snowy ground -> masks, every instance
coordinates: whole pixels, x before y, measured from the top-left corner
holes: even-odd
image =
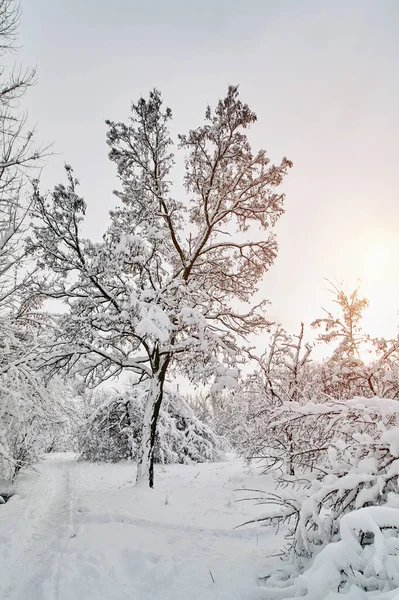
[[[136,489],[133,484],[135,472],[133,464],[101,465],[76,462],[70,453],[49,456],[36,470],[22,474],[17,488],[21,498],[0,507],[0,600],[249,600],[262,597],[261,588],[257,587],[257,576],[264,572],[267,556],[276,552],[282,542],[270,529],[257,527],[233,528],[265,510],[249,502],[235,502],[244,494],[233,491],[242,487],[270,489],[271,479],[248,473],[241,461],[186,466],[178,465],[158,468],[156,474],[156,490]]]

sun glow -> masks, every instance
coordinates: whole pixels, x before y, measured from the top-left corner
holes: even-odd
[[[369,247],[366,257],[366,267],[374,273],[382,271],[386,269],[389,265],[390,260],[389,251],[386,245],[381,244],[377,244]]]
[[[360,293],[369,300],[369,307],[365,310],[362,324],[365,331],[373,337],[383,337],[392,338],[396,337],[399,320],[397,315],[399,308],[399,281],[396,276],[399,266],[397,242],[388,238],[378,240],[368,246],[363,255],[363,272],[361,276],[361,282]]]

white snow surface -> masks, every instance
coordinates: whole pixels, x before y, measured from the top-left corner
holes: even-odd
[[[262,597],[262,588],[257,587],[257,577],[264,572],[267,556],[276,553],[281,546],[281,539],[268,527],[234,527],[259,515],[262,508],[251,502],[235,502],[241,497],[252,494],[235,491],[240,488],[272,489],[273,478],[250,473],[241,461],[187,465],[158,466],[156,470],[156,490],[134,487],[135,466],[128,462],[120,464],[92,464],[76,461],[72,454],[55,454],[49,456],[32,471],[24,473],[19,480],[17,491],[20,498],[0,506],[0,600],[251,600]]]

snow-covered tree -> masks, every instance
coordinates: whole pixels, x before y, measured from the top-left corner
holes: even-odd
[[[305,452],[296,456],[297,464],[302,466],[301,478],[296,481],[281,480],[285,485],[279,494],[260,494],[258,500],[269,505],[272,509],[259,521],[276,525],[283,522],[288,525],[290,544],[287,552],[295,569],[282,580],[271,577],[269,583],[274,585],[268,590],[270,598],[287,598],[303,596],[310,599],[325,598],[330,590],[346,592],[353,585],[364,591],[377,590],[386,591],[397,588],[399,579],[393,575],[399,556],[399,486],[399,404],[395,400],[375,398],[354,398],[340,402],[329,400],[324,404],[286,402],[280,409],[280,421],[302,422],[304,431],[324,430],[325,444],[312,450],[317,459],[317,469],[309,470]],[[315,583],[316,571],[325,580],[319,581],[318,596]],[[384,558],[387,562],[384,568],[378,561]]]
[[[148,391],[145,386],[135,386],[121,393],[103,392],[95,400],[95,404],[88,407],[87,416],[78,433],[78,449],[80,457],[85,460],[116,462],[125,459],[137,460],[141,442],[143,414]],[[183,398],[177,393],[165,388],[164,392],[165,398],[160,410],[154,453],[154,462],[162,464],[199,462],[223,460],[230,446],[225,439],[215,434],[210,427],[201,421]]]
[[[372,343],[374,358],[366,366],[364,373],[365,383],[364,388],[367,389],[370,395],[384,398],[399,399],[399,338],[387,340],[382,338],[374,338]]]
[[[29,263],[29,254],[25,242],[28,207],[26,187],[32,172],[45,151],[34,148],[32,132],[26,129],[26,120],[19,110],[19,101],[34,81],[34,71],[15,69],[10,73],[5,67],[0,67],[0,321],[0,478],[12,478],[21,467],[31,462],[36,454],[39,426],[46,411],[44,407],[48,399],[48,387],[41,382],[36,370],[38,347],[43,320],[37,313],[38,297],[32,298],[32,286],[38,270]],[[19,4],[14,0],[0,0],[0,56],[11,53],[17,34],[20,16]]]
[[[326,311],[327,316],[312,323],[313,327],[325,329],[317,338],[322,342],[336,344],[331,355],[320,366],[319,375],[324,393],[334,398],[339,399],[351,398],[355,395],[371,397],[376,395],[380,397],[395,398],[399,397],[399,345],[398,338],[389,340],[381,338],[371,339],[369,335],[363,331],[361,322],[364,310],[368,307],[368,300],[359,296],[359,285],[350,293],[346,292],[343,286],[332,284],[332,291],[335,297],[334,301],[339,307],[339,314],[335,315],[330,312]]]
[[[245,131],[256,119],[255,114],[241,101],[236,87],[231,87],[213,111],[207,107],[204,125],[179,137],[179,148],[185,155],[185,199],[173,196],[171,177],[174,159],[168,125],[172,115],[170,109],[164,109],[160,93],[156,90],[134,104],[128,124],[107,121],[110,159],[116,163],[121,188],[116,194],[122,203],[111,213],[111,222],[102,242],[96,244],[82,238],[80,228],[85,212],[85,201],[77,195],[77,182],[68,166],[68,186],[58,185],[50,197],[43,197],[36,188],[34,215],[37,220],[36,235],[32,245],[41,261],[53,274],[43,291],[49,296],[66,300],[69,309],[60,319],[52,351],[47,360],[48,367],[78,372],[87,385],[95,385],[128,369],[148,384],[136,481],[147,481],[153,487],[153,461],[158,419],[166,378],[178,370],[194,380],[220,387],[234,385],[247,336],[266,327],[265,302],[253,303],[256,286],[277,255],[277,243],[270,230],[283,213],[284,194],[276,191],[291,164],[285,157],[279,166],[271,165],[263,149],[253,154]]]
[[[321,374],[325,393],[329,394],[335,398],[350,398],[356,395],[361,395],[369,393],[367,381],[365,381],[365,366],[362,354],[369,337],[363,332],[361,322],[364,311],[368,305],[368,300],[359,296],[359,285],[351,292],[347,292],[342,284],[331,283],[331,291],[334,296],[334,303],[339,306],[338,315],[325,310],[326,316],[313,322],[312,326],[323,330],[318,337],[319,341],[329,344],[336,344],[331,356],[326,360]]]
[[[15,303],[19,304],[21,291],[27,296],[25,289],[31,281],[35,269],[27,268],[26,261],[27,253],[23,238],[26,231],[26,220],[28,207],[25,187],[30,178],[33,169],[47,150],[34,148],[34,133],[26,129],[26,118],[19,110],[19,103],[29,87],[34,83],[35,75],[34,70],[23,70],[15,68],[10,74],[5,67],[0,67],[0,236],[0,313],[4,314],[15,309]],[[15,0],[0,0],[0,56],[10,53],[13,49],[17,34],[20,17],[19,3]]]
[[[254,372],[245,378],[239,388],[231,393],[239,398],[247,413],[245,419],[241,418],[241,435],[240,446],[246,458],[261,461],[265,469],[276,468],[285,470],[289,474],[294,475],[294,463],[292,457],[303,445],[302,432],[289,424],[280,427],[276,422],[275,411],[286,402],[306,402],[316,397],[320,391],[315,368],[310,358],[312,346],[304,341],[304,325],[302,322],[297,335],[288,334],[279,324],[271,328],[268,346],[261,356],[252,356],[256,365]]]
[[[44,452],[57,448],[66,449],[71,447],[64,445],[68,438],[68,430],[71,426],[71,419],[76,419],[72,409],[73,404],[70,390],[62,381],[52,380],[47,382],[35,358],[34,349],[36,345],[34,335],[28,330],[21,342],[21,326],[2,322],[0,341],[3,350],[2,357],[6,356],[7,364],[2,364],[0,372],[0,480],[13,480],[22,468],[28,467],[37,462]]]

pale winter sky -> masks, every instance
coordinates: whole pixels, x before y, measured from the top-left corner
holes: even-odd
[[[207,103],[214,104],[226,91],[228,84],[239,84],[242,97],[259,116],[250,136],[255,148],[265,147],[275,163],[285,155],[295,163],[285,183],[286,213],[276,229],[280,247],[279,257],[262,285],[262,293],[273,302],[269,317],[280,320],[288,330],[296,330],[301,320],[308,322],[321,315],[320,306],[331,307],[324,276],[354,283],[359,276],[372,305],[367,320],[372,334],[396,335],[399,304],[399,66],[399,0],[155,0],[148,2],[129,0],[22,0],[23,14],[18,61],[38,67],[38,85],[30,91],[26,102],[31,122],[37,123],[41,141],[53,141],[57,156],[52,157],[43,172],[43,183],[48,188],[63,179],[62,166],[65,161],[74,167],[89,208],[88,234],[99,237],[104,230],[116,180],[114,166],[107,159],[104,118],[123,120],[129,115],[130,102],[157,86],[174,113],[173,134],[199,126]]]

